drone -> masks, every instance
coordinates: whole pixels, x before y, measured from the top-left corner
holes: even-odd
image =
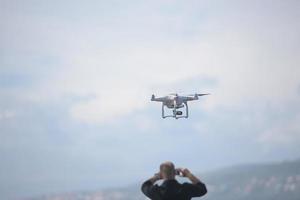
[[[168,95],[161,97],[155,97],[154,93],[151,98],[151,102],[152,101],[162,102],[162,118],[172,117],[176,119],[183,118],[188,118],[189,114],[188,110],[188,106],[187,102],[190,101],[196,100],[200,99],[198,97],[200,96],[209,95],[208,93],[204,94],[196,94],[184,96],[179,95],[176,93],[172,93]],[[168,109],[172,109],[173,110],[173,114],[171,115],[165,115],[165,105]],[[184,108],[185,106],[185,115],[183,115],[183,112],[179,110],[176,109],[179,109]]]

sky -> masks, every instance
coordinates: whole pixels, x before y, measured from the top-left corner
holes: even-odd
[[[169,159],[178,166],[190,168],[194,172],[203,172],[243,163],[254,163],[295,159],[300,158],[300,2],[295,0],[228,0],[207,0],[107,1],[76,1],[0,0],[0,189],[1,199],[14,199],[44,194],[115,187],[140,182],[156,172],[160,163]],[[190,118],[177,120],[161,118],[161,105],[150,101],[152,93],[161,96],[175,92],[180,94],[207,93],[213,94],[190,104]]]

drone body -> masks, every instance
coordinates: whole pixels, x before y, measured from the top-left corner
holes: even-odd
[[[166,96],[156,98],[154,94],[152,95],[151,100],[152,101],[162,102],[162,118],[171,117],[178,119],[179,118],[188,118],[188,106],[187,102],[190,101],[196,100],[200,99],[197,97],[201,96],[208,95],[210,94],[197,94],[197,93],[193,95],[181,96],[176,93],[173,93]],[[165,115],[165,105],[168,109],[172,109],[173,110],[173,114],[171,115]],[[182,115],[182,111],[180,111],[176,110],[182,108],[185,107],[185,115]]]

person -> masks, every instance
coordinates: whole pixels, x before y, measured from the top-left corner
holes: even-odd
[[[195,197],[199,197],[204,195],[208,192],[204,183],[203,183],[187,169],[179,168],[177,170],[172,162],[165,162],[160,165],[160,172],[155,174],[154,176],[144,182],[141,187],[142,192],[148,197],[152,200],[189,200]],[[188,178],[192,183],[188,183],[186,182],[182,184],[178,182],[175,178],[176,174],[177,175]],[[157,181],[163,179],[163,183],[161,185],[153,184]]]

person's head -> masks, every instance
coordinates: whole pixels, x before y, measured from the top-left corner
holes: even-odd
[[[171,162],[168,161],[163,163],[160,166],[160,172],[162,179],[175,179],[176,172],[174,164]]]

